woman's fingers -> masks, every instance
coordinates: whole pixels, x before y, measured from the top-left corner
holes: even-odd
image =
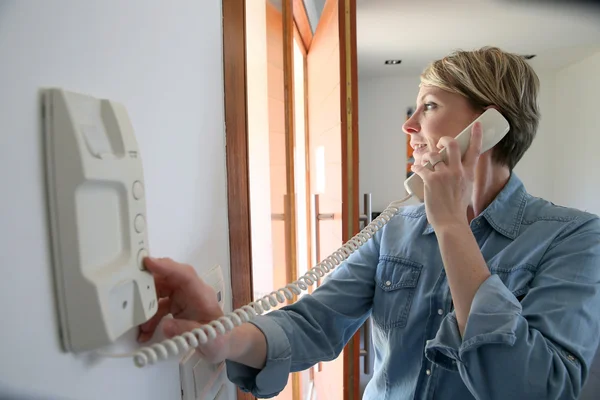
[[[444,163],[442,155],[441,155],[437,152],[429,152],[425,154],[424,153],[422,160],[422,165],[425,166],[428,162],[431,166],[431,169],[435,170],[435,167],[439,165]]]
[[[194,268],[186,264],[179,263],[169,258],[145,258],[144,263],[147,269],[156,276],[160,276],[164,279],[162,282],[163,286],[167,286],[176,289],[182,287],[186,287],[199,280],[199,278]]]
[[[482,123],[478,122],[473,125],[469,146],[464,156],[463,163],[464,167],[469,170],[475,168],[482,149],[482,139],[483,133],[481,124]]]
[[[167,298],[161,298],[158,303],[158,308],[156,314],[149,320],[140,326],[139,329],[138,341],[142,343],[147,341],[151,339],[156,329],[160,322],[164,317],[170,313],[171,305],[171,299]]]
[[[462,157],[460,153],[460,147],[454,137],[443,136],[438,142],[437,147],[441,149],[445,149],[445,153],[446,161],[447,165],[451,168],[455,168],[460,166]]]
[[[200,327],[202,325],[195,321],[188,320],[182,319],[171,319],[167,320],[163,326],[163,331],[165,335],[170,338],[174,336],[180,335],[184,333]]]

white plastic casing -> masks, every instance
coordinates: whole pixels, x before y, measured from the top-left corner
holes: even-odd
[[[157,312],[157,301],[153,277],[143,269],[142,258],[148,254],[148,245],[142,164],[134,133],[125,108],[114,102],[56,89],[49,89],[42,92],[43,112],[43,123],[45,134],[48,204],[56,292],[62,342],[65,351],[76,352],[96,349],[113,342],[127,331],[151,318]]]
[[[224,298],[225,294],[224,292],[225,288],[224,284],[224,280],[221,266],[217,264],[207,271],[201,275],[201,279],[211,286],[215,290],[217,298],[222,310],[224,307]]]
[[[195,349],[192,349],[184,354],[179,364],[182,396],[182,400],[213,400],[218,398],[225,381],[224,373],[225,363],[212,364],[206,361],[197,353]],[[216,293],[220,305],[223,310],[224,306],[224,300],[225,288],[221,265],[216,265],[201,276],[206,283],[212,286]]]
[[[504,118],[500,112],[493,108],[489,108],[476,119],[455,138],[459,145],[461,154],[464,155],[469,146],[472,128],[477,121],[481,122],[483,132],[482,139],[482,146],[481,153],[486,152],[498,143],[508,132],[510,128],[508,121]],[[415,197],[422,202],[424,201],[424,185],[420,175],[414,174],[404,181],[404,185],[407,192]],[[439,152],[445,162],[446,160],[446,148]],[[431,166],[428,162],[425,166],[431,169]]]

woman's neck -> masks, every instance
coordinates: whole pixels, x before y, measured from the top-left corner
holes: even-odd
[[[467,217],[469,222],[482,213],[497,196],[507,183],[510,177],[510,172],[508,167],[499,165],[492,162],[491,151],[486,154],[482,154],[479,159],[477,164],[473,189],[472,201],[467,210]]]

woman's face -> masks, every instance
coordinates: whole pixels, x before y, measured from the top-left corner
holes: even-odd
[[[482,113],[476,111],[465,97],[433,86],[422,86],[417,97],[417,107],[414,113],[403,125],[403,131],[410,136],[410,145],[413,149],[413,156],[416,164],[421,164],[423,155],[428,152],[441,150],[436,147],[439,139],[445,136],[455,137]]]

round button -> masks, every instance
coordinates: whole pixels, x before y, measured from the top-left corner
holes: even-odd
[[[144,195],[144,189],[142,183],[139,181],[135,181],[132,188],[133,195],[136,200],[137,200],[141,199]]]
[[[145,221],[144,217],[140,214],[139,214],[135,217],[134,224],[134,225],[136,232],[141,233],[145,230]]]
[[[437,311],[439,315],[443,315],[444,311],[442,309],[438,309],[438,311]]]
[[[137,257],[138,268],[143,271],[146,270],[146,269],[143,262],[144,258],[148,256],[148,251],[147,253],[146,249],[142,249],[140,250],[139,251]]]
[[[431,375],[431,371],[428,369],[424,372],[426,372],[426,375],[429,375],[427,376]]]
[[[386,281],[385,284],[386,286],[390,286],[391,285],[391,281]]]

